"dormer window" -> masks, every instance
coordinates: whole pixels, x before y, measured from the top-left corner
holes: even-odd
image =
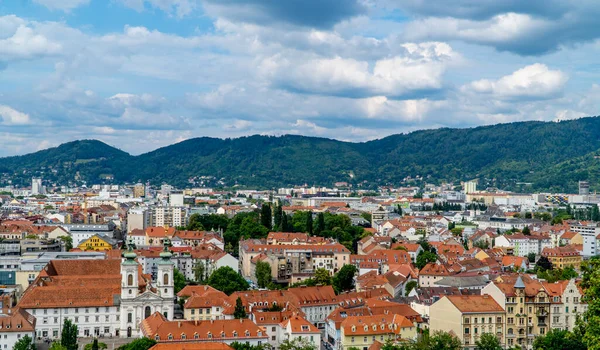
[[[208,332],[207,337],[210,339],[212,339],[212,333],[210,332]],[[195,335],[195,339],[198,339],[199,337],[197,333]]]
[[[356,331],[356,327],[354,326],[352,326],[352,332],[355,332]]]
[[[186,339],[186,335],[182,333],[181,335],[181,339],[184,340]]]
[[[155,340],[158,341],[160,340],[160,336],[159,335],[155,335]]]
[[[250,337],[250,332],[247,330],[246,329],[245,335],[246,337]]]
[[[169,334],[168,336],[168,340],[172,340],[173,338],[172,334]]]
[[[223,330],[221,333],[221,338],[225,338],[225,333]]]
[[[368,331],[368,327],[366,324],[364,327],[364,331]]]
[[[233,333],[233,337],[237,337],[238,335],[238,334],[235,330]]]

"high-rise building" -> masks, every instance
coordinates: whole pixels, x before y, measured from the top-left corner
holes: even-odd
[[[468,181],[463,183],[464,191],[465,194],[475,193],[477,189],[477,181],[473,180],[472,181]]]
[[[171,191],[169,195],[169,205],[172,206],[176,206],[183,207],[184,205],[184,195],[182,191]]]
[[[152,208],[152,214],[150,218],[150,226],[164,227],[165,226],[173,227],[186,226],[187,224],[187,212],[186,208],[182,207],[167,206],[158,206]]]
[[[579,195],[587,196],[590,192],[589,191],[589,182],[587,181],[579,181]]]
[[[134,185],[133,191],[133,195],[136,199],[137,198],[145,197],[145,188],[144,184],[140,183]]]
[[[42,184],[42,179],[40,178],[32,178],[32,184],[31,189],[32,187],[31,193],[32,195],[45,194],[45,189],[43,185]]]

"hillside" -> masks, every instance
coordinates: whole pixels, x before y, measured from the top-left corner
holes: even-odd
[[[519,190],[517,183],[532,182],[534,187],[524,189],[551,189],[557,191],[576,191],[578,180],[589,179],[593,189],[598,188],[600,160],[595,157],[600,149],[600,116],[556,123],[552,122],[524,122],[471,128],[426,130],[392,136],[363,143],[352,143],[320,138],[288,135],[280,137],[252,136],[234,139],[198,138],[188,140],[134,157],[94,139],[66,143],[58,147],[22,156],[0,158],[0,172],[9,174],[26,185],[32,176],[39,175],[63,184],[76,178],[97,184],[110,175],[118,183],[150,180],[156,184],[166,182],[185,187],[189,179],[212,175],[229,186],[237,184],[258,187],[271,187],[307,184],[331,185],[337,181],[346,181],[367,186],[382,184],[398,185],[407,177],[424,176],[430,181],[460,181],[478,177],[487,185]],[[212,187],[217,183],[208,181]]]

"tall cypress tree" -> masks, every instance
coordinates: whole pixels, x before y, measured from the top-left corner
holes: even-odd
[[[274,230],[279,231],[283,231],[282,226],[282,215],[283,211],[282,208],[281,203],[279,203],[275,205],[274,212]]]
[[[281,232],[288,232],[288,218],[287,214],[284,213],[282,216],[281,227]]]
[[[272,215],[271,208],[270,204],[268,204],[264,203],[261,208],[261,214],[260,216],[261,224],[265,227],[270,230],[272,229]]]
[[[314,231],[317,236],[321,236],[323,231],[325,230],[325,224],[324,215],[322,212],[317,214],[317,221],[315,226],[315,230]]]
[[[306,226],[308,234],[311,236],[313,235],[313,215],[312,211],[309,211],[306,218]]]

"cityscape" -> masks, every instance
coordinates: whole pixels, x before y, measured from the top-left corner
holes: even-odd
[[[0,350],[600,350],[600,38],[600,1],[526,0],[0,0]]]

